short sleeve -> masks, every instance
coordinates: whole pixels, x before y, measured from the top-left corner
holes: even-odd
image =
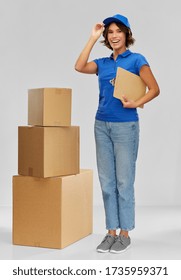
[[[93,62],[95,62],[98,67],[99,64],[99,59],[94,59]]]
[[[99,72],[99,63],[100,59],[94,59],[93,62],[95,62],[97,66]],[[98,72],[96,74],[98,77]]]
[[[147,60],[143,55],[139,54],[137,58],[137,62],[136,65],[138,72],[139,73],[142,66],[145,65],[150,66]]]

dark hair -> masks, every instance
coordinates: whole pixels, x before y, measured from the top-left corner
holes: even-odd
[[[119,27],[121,31],[125,33],[126,37],[126,47],[129,48],[129,46],[134,44],[135,40],[132,36],[132,34],[131,29],[130,29],[124,25],[120,23],[115,22],[115,24]],[[112,48],[109,43],[107,38],[108,36],[108,31],[109,27],[112,22],[106,26],[104,31],[103,32],[104,41],[103,39],[101,42],[102,43],[107,47],[112,50]]]

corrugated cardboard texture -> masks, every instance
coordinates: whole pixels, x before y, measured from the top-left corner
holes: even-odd
[[[72,94],[72,90],[68,88],[40,88],[38,89],[32,89],[28,90],[28,125],[53,126],[71,126],[71,106]]]
[[[70,176],[49,178],[44,179],[27,176],[13,176],[13,244],[39,247],[56,248],[63,248],[84,237],[92,233],[92,208],[93,174],[92,170],[81,170],[80,174]]]
[[[48,177],[77,174],[80,170],[79,165],[79,126],[63,127],[40,127],[36,126],[32,127],[28,126],[18,127],[18,174],[23,175],[46,178]]]

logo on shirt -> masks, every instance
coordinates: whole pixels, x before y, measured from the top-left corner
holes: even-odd
[[[109,81],[113,87],[114,85],[115,87],[115,82],[116,78],[114,78]]]

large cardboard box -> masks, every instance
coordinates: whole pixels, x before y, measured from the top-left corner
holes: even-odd
[[[32,89],[28,90],[28,125],[53,126],[71,126],[71,96],[72,90],[68,88],[41,88],[37,89]]]
[[[61,127],[57,127],[19,126],[18,129],[18,174],[23,175],[46,178],[48,177],[77,174],[80,171],[79,166],[79,126]]]
[[[70,176],[49,178],[36,178],[28,176],[13,176],[13,244],[52,248],[63,248],[84,237],[92,233],[92,203],[93,181],[93,174],[92,170],[81,170],[80,174]]]

